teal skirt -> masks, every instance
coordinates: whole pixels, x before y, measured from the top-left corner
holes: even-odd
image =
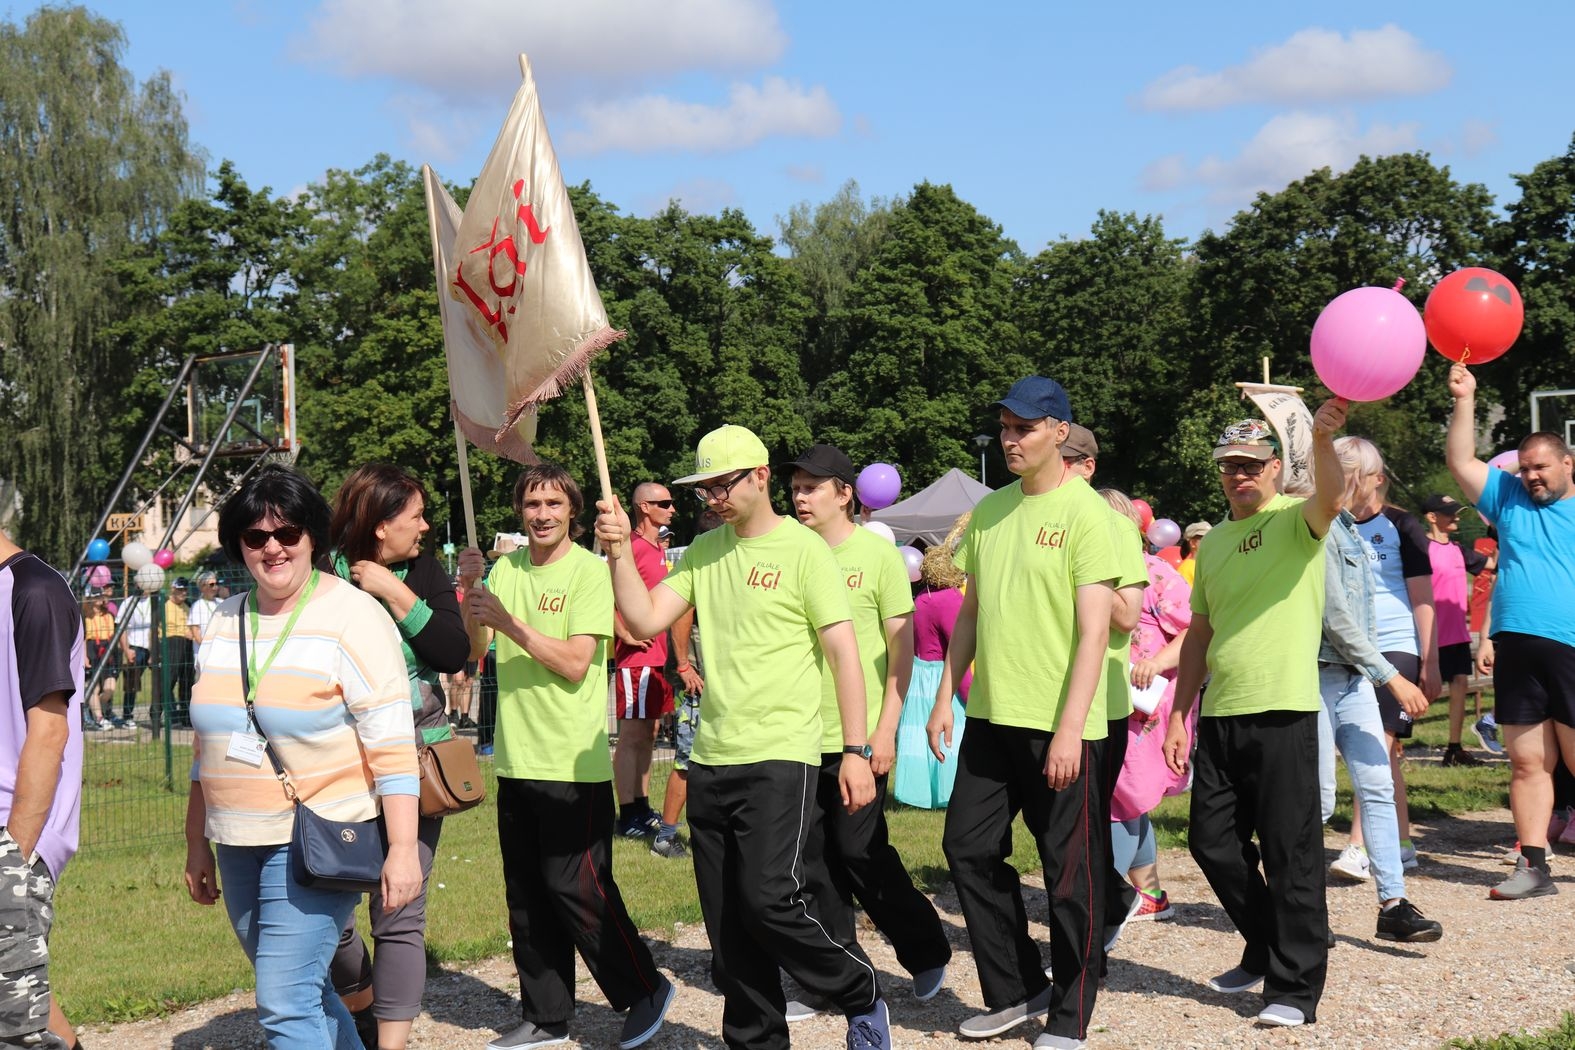
[[[939,762],[929,749],[926,726],[933,708],[942,673],[942,662],[916,659],[898,727],[896,739],[897,754],[891,790],[892,797],[906,805],[928,809],[944,809],[948,804],[957,770],[957,753],[961,744],[965,723],[965,708],[954,692],[951,700],[954,722],[952,744],[945,750],[946,762]]]

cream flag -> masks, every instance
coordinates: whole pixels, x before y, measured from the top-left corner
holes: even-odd
[[[1313,486],[1313,454],[1312,447],[1313,425],[1312,415],[1300,397],[1297,387],[1237,383],[1258,407],[1266,420],[1274,427],[1281,440],[1283,469],[1281,487],[1296,485],[1304,489]]]
[[[508,404],[499,437],[527,411],[558,394],[585,371],[594,356],[626,333],[611,328],[587,261],[577,224],[547,131],[529,64],[521,55],[523,79],[501,131],[468,200],[452,250],[453,269],[447,292],[465,315],[478,321],[492,342]]]
[[[538,461],[531,447],[535,437],[537,415],[533,411],[522,416],[512,425],[506,425],[510,404],[503,360],[482,319],[475,311],[465,309],[442,291],[453,282],[452,250],[458,236],[462,213],[430,166],[422,166],[433,249],[453,418],[466,439],[479,447],[525,465]]]

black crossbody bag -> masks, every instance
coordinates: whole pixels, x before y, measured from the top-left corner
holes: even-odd
[[[252,700],[246,694],[246,706],[251,725],[264,742],[266,752],[286,796],[294,806],[291,848],[292,876],[299,885],[318,889],[357,892],[372,892],[380,889],[382,872],[388,849],[385,823],[381,815],[371,820],[355,822],[334,821],[319,815],[299,799],[286,771],[256,716]],[[244,608],[240,616],[240,671],[243,690],[250,693],[246,636],[246,616]]]

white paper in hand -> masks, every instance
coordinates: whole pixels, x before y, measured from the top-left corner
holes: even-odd
[[[1130,674],[1128,680],[1133,708],[1147,715],[1152,715],[1163,698],[1165,691],[1170,681],[1164,677],[1156,674],[1147,688],[1141,688],[1131,684]]]

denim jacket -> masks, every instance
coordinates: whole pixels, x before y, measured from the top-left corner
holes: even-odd
[[[1348,511],[1342,510],[1330,527],[1326,548],[1326,593],[1321,644],[1318,655],[1318,663],[1348,666],[1376,684],[1386,682],[1399,672],[1376,647],[1374,586],[1370,561],[1371,549],[1355,528],[1355,517]]]

